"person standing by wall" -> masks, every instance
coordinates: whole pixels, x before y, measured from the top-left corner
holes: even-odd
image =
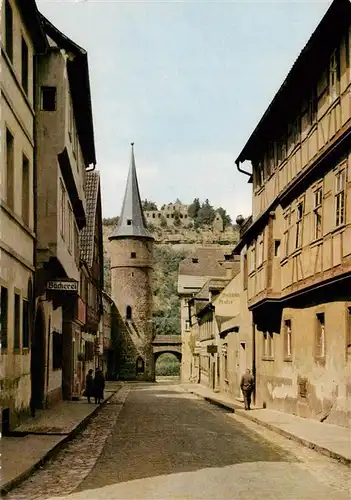
[[[245,374],[242,376],[240,386],[241,389],[243,394],[245,406],[245,410],[250,410],[252,392],[254,388],[254,378],[251,373],[249,369],[246,369]]]
[[[97,369],[95,373],[94,382],[94,388],[95,404],[100,404],[101,400],[105,399],[104,398],[105,379],[101,370]]]

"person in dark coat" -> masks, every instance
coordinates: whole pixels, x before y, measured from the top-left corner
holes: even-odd
[[[254,388],[254,378],[251,373],[249,369],[246,369],[246,373],[242,376],[240,386],[241,389],[243,394],[245,407],[245,410],[250,410],[251,400],[251,395]]]
[[[105,379],[101,370],[97,369],[95,373],[94,384],[94,388],[95,404],[99,404],[104,398]]]
[[[87,397],[88,401],[89,404],[91,402],[90,399],[90,398],[94,396],[94,388],[93,371],[91,368],[88,372],[88,373],[86,376],[85,387],[85,391],[84,395]]]

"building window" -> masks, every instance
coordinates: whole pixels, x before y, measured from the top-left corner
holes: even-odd
[[[314,239],[319,239],[322,235],[322,188],[318,188],[314,193]]]
[[[289,239],[291,220],[291,212],[290,210],[285,214],[284,219],[284,255],[286,258],[289,254]]]
[[[316,315],[316,338],[315,353],[317,358],[324,358],[325,356],[325,317],[324,313],[320,313]]]
[[[14,349],[19,349],[20,347],[20,295],[15,293],[14,298]]]
[[[7,331],[8,321],[8,292],[7,288],[1,287],[0,308],[0,325],[1,329],[0,334],[1,332],[1,348],[6,349],[8,345]]]
[[[224,355],[224,377],[227,382],[228,379],[228,359],[227,352],[225,352]]]
[[[26,94],[28,94],[28,47],[26,42],[22,36],[21,55],[21,80],[22,86]]]
[[[25,224],[29,227],[29,221],[30,209],[29,205],[30,177],[30,172],[29,161],[27,157],[23,154],[22,161],[22,218]]]
[[[29,348],[29,304],[27,300],[23,300],[22,323],[22,347],[25,348]]]
[[[346,178],[345,168],[336,173],[335,205],[335,223],[337,227],[345,223],[345,176]]]
[[[264,354],[264,358],[273,358],[273,334],[269,332],[265,332],[263,335],[264,351],[263,349]]]
[[[136,252],[131,252],[131,258],[134,259],[136,258]]]
[[[68,249],[70,253],[72,253],[73,241],[73,212],[71,207],[69,203],[68,205]]]
[[[264,252],[264,244],[263,237],[261,234],[258,244],[258,248],[257,263],[257,267],[259,267],[261,266],[263,262]]]
[[[6,198],[7,205],[12,209],[14,208],[14,137],[7,128],[6,131],[6,187],[7,191]]]
[[[131,306],[127,306],[126,309],[126,318],[127,320],[131,320],[132,318],[132,310]]]
[[[128,226],[132,225],[132,220],[130,219],[127,220],[127,225],[130,225]]]
[[[198,258],[192,258],[192,263],[198,263]]]
[[[317,90],[313,89],[311,95],[311,96],[308,102],[308,122],[310,126],[314,124],[316,122],[317,118],[317,102],[316,91]]]
[[[292,337],[291,320],[286,320],[284,324],[284,357],[287,358],[291,358],[292,354]]]
[[[42,86],[41,89],[41,109],[45,111],[55,111],[56,109],[56,87]]]
[[[188,331],[190,330],[190,324],[189,320],[185,320],[185,330]]]
[[[254,245],[250,250],[250,268],[249,266],[250,273],[254,271],[255,271],[256,267],[256,249]]]
[[[257,162],[254,169],[256,181],[256,188],[260,188],[263,184],[265,179],[264,172],[264,164],[261,162]]]
[[[248,286],[248,261],[247,254],[244,255],[243,268],[243,289],[246,290],[247,290]]]
[[[303,202],[300,202],[297,207],[296,216],[296,234],[295,247],[296,249],[301,247],[302,246],[302,242],[303,222],[304,206]]]
[[[275,240],[274,243],[274,255],[275,257],[279,257],[280,255],[280,245],[281,241],[279,240]]]
[[[52,359],[53,367],[52,365],[53,370],[61,369],[62,367],[62,336],[59,332],[53,331],[52,334],[53,347],[52,348],[52,355],[53,355]]]
[[[66,195],[64,186],[61,180],[60,181],[60,200],[61,204],[60,211],[60,232],[63,239],[64,241],[65,237],[65,222],[66,202]]]
[[[13,59],[13,13],[12,8],[9,2],[9,0],[5,0],[5,49],[8,56],[12,63]]]
[[[80,253],[79,250],[79,233],[76,224],[74,224],[74,250],[75,262],[78,267],[79,264]]]
[[[340,90],[340,54],[337,48],[332,54],[330,59],[329,74],[329,91],[331,100],[335,100],[339,94]]]
[[[156,216],[154,212],[152,215],[152,218],[155,218]]]

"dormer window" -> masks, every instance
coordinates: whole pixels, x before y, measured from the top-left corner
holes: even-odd
[[[127,225],[130,226],[132,225],[132,220],[131,219],[127,219]]]

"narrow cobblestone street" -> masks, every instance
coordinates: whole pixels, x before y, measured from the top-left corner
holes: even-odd
[[[186,393],[176,384],[165,382],[156,384],[126,384],[97,415],[86,430],[78,436],[51,461],[19,487],[8,494],[7,499],[27,500],[59,498],[67,498],[71,500],[96,499],[240,499],[322,499],[345,500],[349,498],[348,481],[349,469],[334,461],[272,432],[237,417],[207,403],[196,396]]]

